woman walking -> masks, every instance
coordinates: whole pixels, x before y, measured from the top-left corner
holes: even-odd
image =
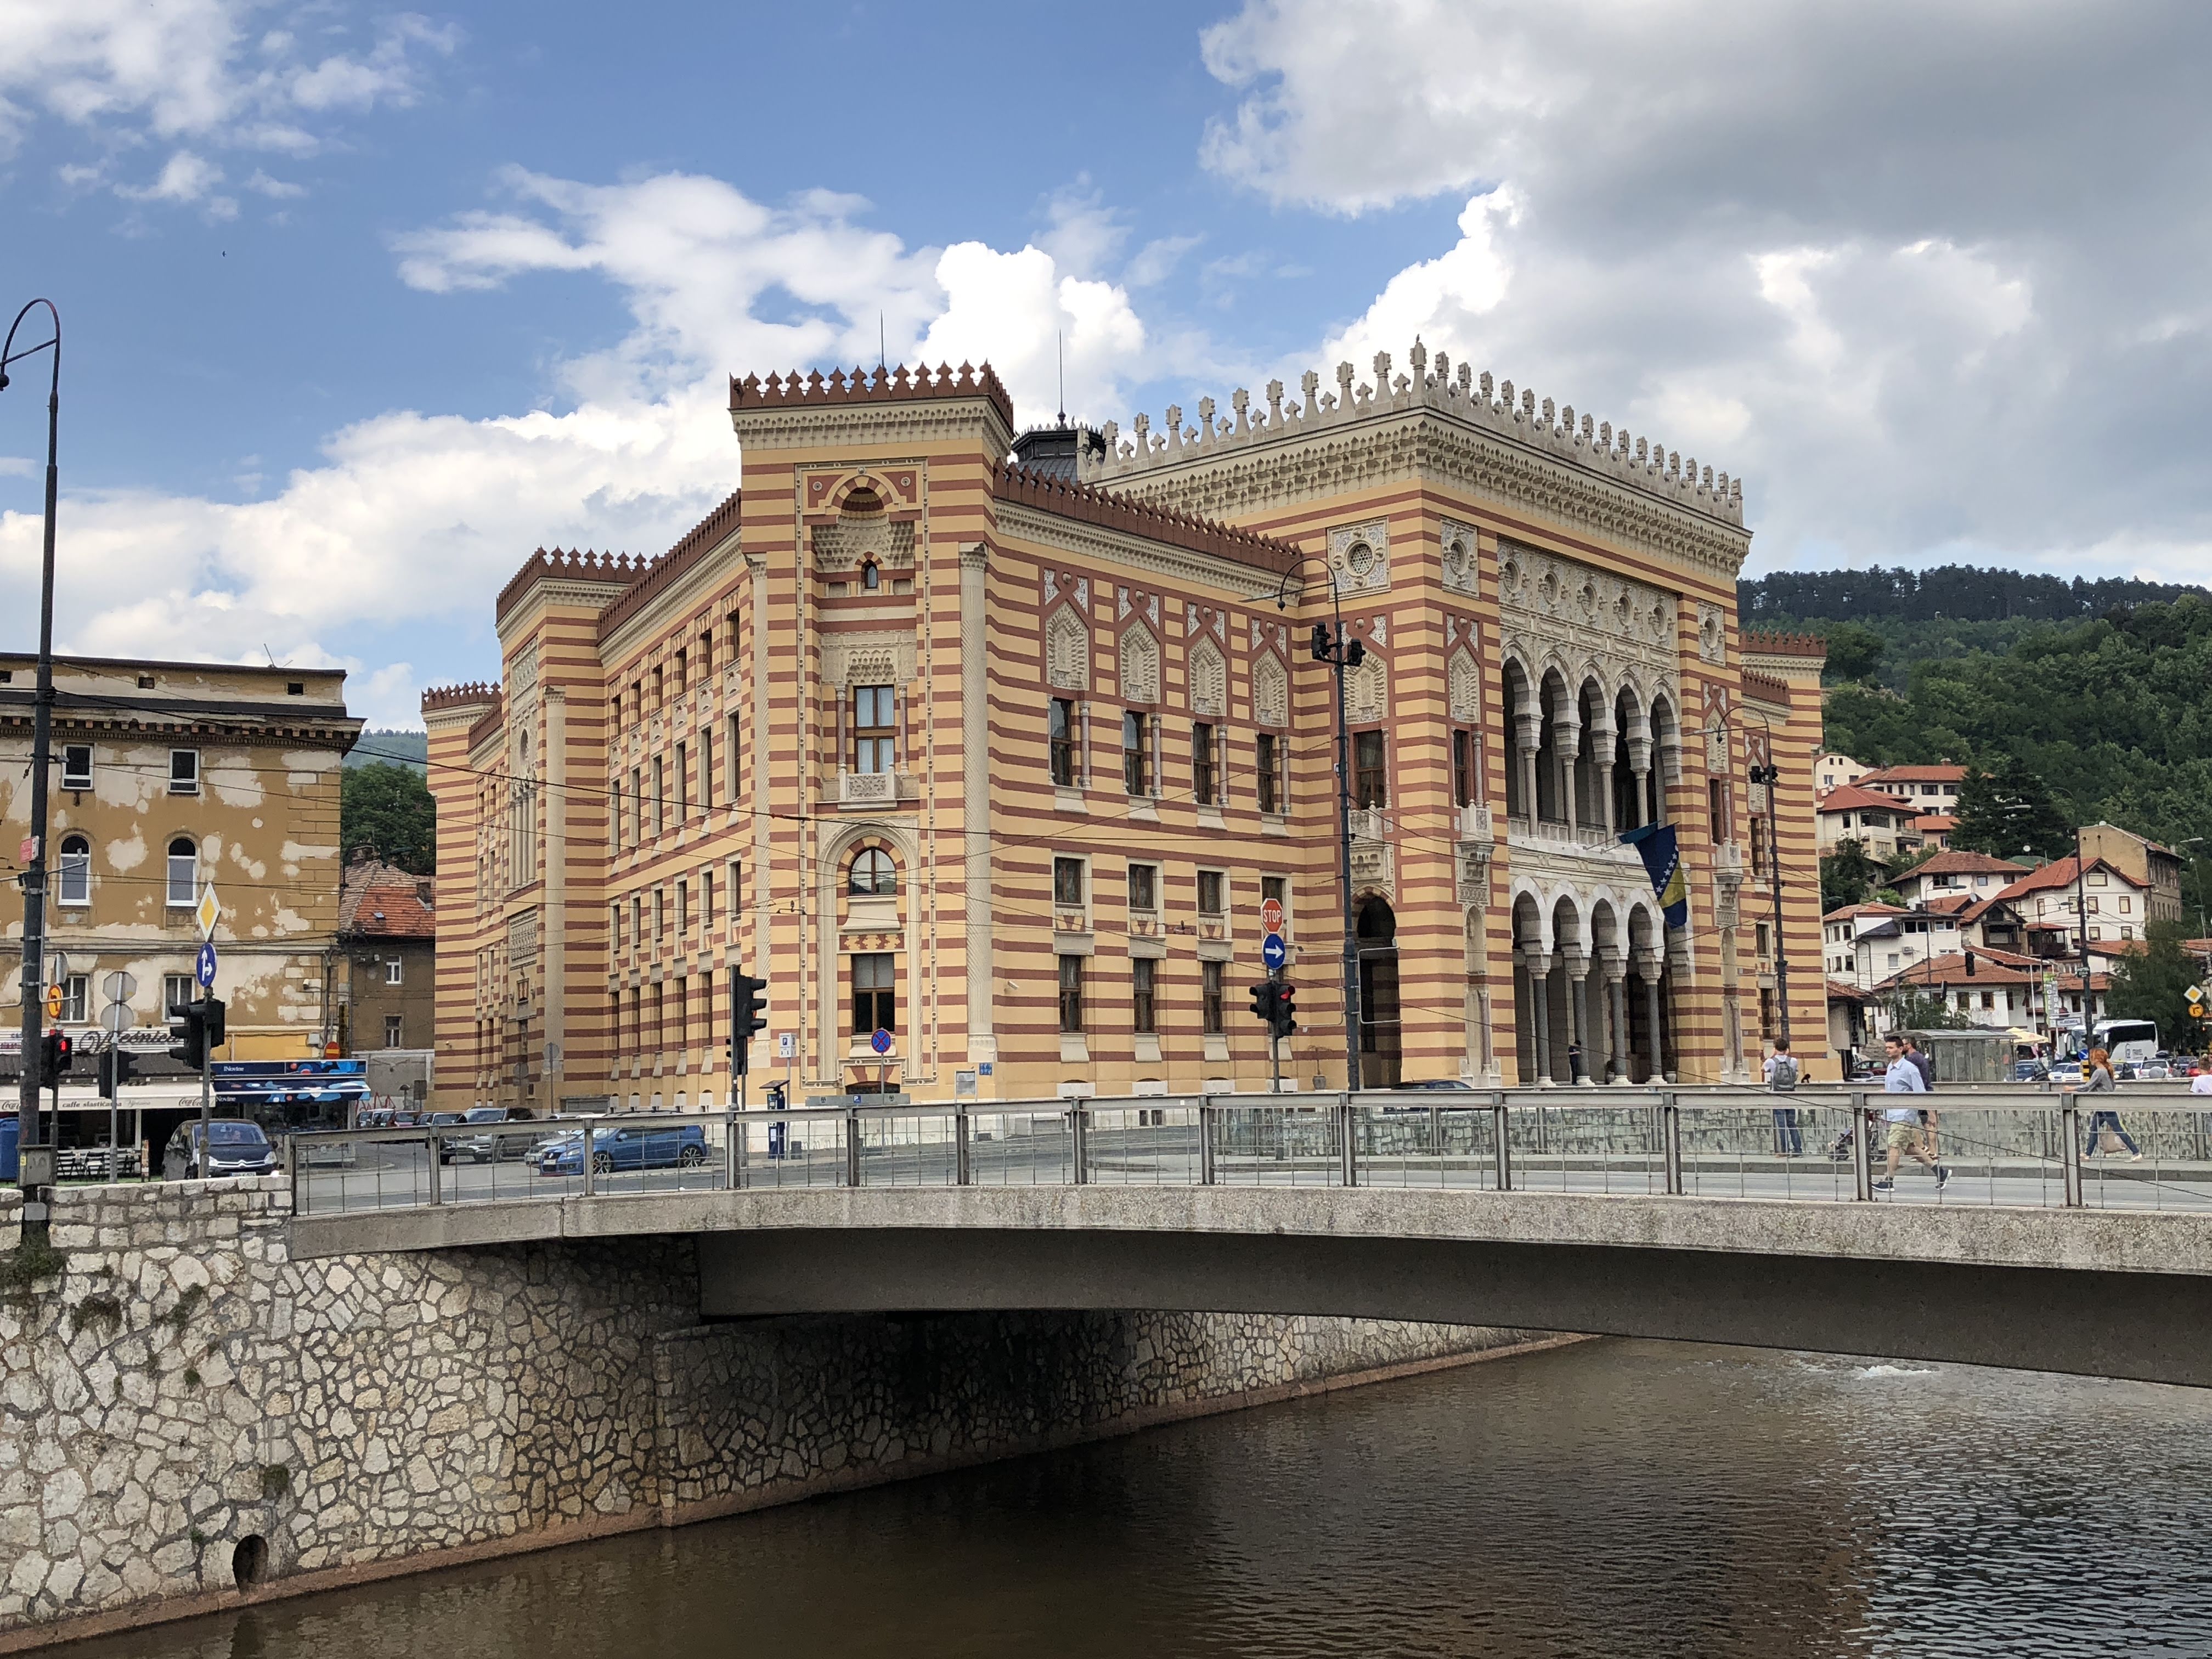
[[[2140,1161],[2143,1154],[2125,1130],[2116,1110],[2108,1109],[2094,1110],[2087,1129],[2084,1157],[2095,1155],[2102,1130],[2108,1127],[2130,1155],[2130,1161]],[[2095,1093],[2117,1091],[2117,1082],[2108,1051],[2100,1048],[2089,1052],[2089,1071],[2080,1092]]]

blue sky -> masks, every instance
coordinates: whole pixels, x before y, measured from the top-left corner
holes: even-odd
[[[2212,569],[2204,522],[2206,125],[2188,70],[2206,43],[2191,9],[1888,6],[1834,15],[1746,4],[1507,6],[1486,0],[1254,0],[1209,6],[479,6],[417,12],[231,0],[18,0],[0,20],[0,302],[50,295],[65,316],[62,641],[66,649],[345,664],[360,713],[409,725],[422,685],[494,672],[490,597],[538,543],[659,550],[736,482],[720,376],[872,357],[880,312],[894,356],[992,357],[1031,418],[1052,414],[1054,337],[1067,336],[1070,410],[1114,419],[1424,341],[1744,477],[1759,568],[1954,558],[2202,580]],[[0,598],[28,644],[41,431],[35,390],[21,379],[0,401]]]

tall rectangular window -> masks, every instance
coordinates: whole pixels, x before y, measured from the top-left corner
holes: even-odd
[[[1731,838],[1727,811],[1727,794],[1725,783],[1718,778],[1708,779],[1709,814],[1711,835],[1716,841],[1724,841]]]
[[[1282,908],[1287,922],[1288,910],[1287,883],[1285,878],[1279,876],[1262,876],[1261,883],[1262,903],[1273,900]]]
[[[623,913],[621,903],[617,901],[611,905],[610,926],[611,943],[611,949],[618,954],[623,948]]]
[[[1128,908],[1133,912],[1152,913],[1158,910],[1158,866],[1147,864],[1131,864],[1128,868]]]
[[[87,791],[93,787],[93,745],[87,744],[69,744],[63,746],[61,788],[70,791]]]
[[[688,817],[690,803],[690,776],[687,745],[680,741],[674,748],[675,820],[680,826]]]
[[[72,974],[58,981],[62,1003],[60,1019],[64,1024],[82,1024],[88,1019],[89,975]]]
[[[1215,728],[1209,723],[1196,723],[1193,728],[1193,795],[1197,805],[1210,805],[1217,804],[1217,784],[1214,750]]]
[[[59,903],[67,906],[88,906],[91,900],[91,845],[88,838],[81,835],[65,836],[60,845],[59,868]]]
[[[1455,729],[1451,735],[1454,798],[1455,805],[1463,807],[1474,804],[1475,794],[1474,738],[1470,732]]]
[[[1386,808],[1389,803],[1385,738],[1385,732],[1376,730],[1356,732],[1353,738],[1354,786],[1355,805],[1364,810]]]
[[[612,845],[618,850],[625,845],[625,830],[624,795],[618,779],[611,798],[611,827]]]
[[[1058,981],[1060,1030],[1066,1034],[1080,1034],[1085,1030],[1084,985],[1085,958],[1081,956],[1064,955],[1058,958]]]
[[[656,665],[651,673],[653,709],[657,713],[665,705],[665,680],[664,669]]]
[[[181,795],[198,795],[201,786],[201,752],[193,749],[171,750],[169,793]]]
[[[711,933],[714,925],[714,878],[712,870],[702,870],[700,876],[700,908],[701,927],[702,933]]]
[[[857,686],[852,689],[853,738],[851,770],[862,774],[881,774],[894,771],[896,714],[893,687],[887,685]]]
[[[725,888],[725,902],[728,910],[731,927],[733,931],[738,921],[743,903],[743,893],[741,878],[741,866],[738,860],[731,860],[726,867]]]
[[[1085,907],[1085,866],[1081,858],[1056,857],[1054,860],[1054,900],[1056,906],[1076,908]]]
[[[1754,812],[1749,823],[1752,870],[1754,875],[1763,876],[1765,872],[1765,820]],[[1939,887],[1954,884],[1947,878],[1938,878]]]
[[[726,799],[732,802],[737,799],[740,784],[741,716],[732,714],[727,719],[724,761]]]
[[[665,830],[666,820],[666,768],[664,759],[656,757],[652,764],[653,811],[652,817],[654,835],[658,836]]]
[[[1138,957],[1132,960],[1133,1025],[1135,1033],[1156,1034],[1156,992],[1157,963],[1153,958]]]
[[[1123,725],[1123,767],[1126,793],[1132,797],[1143,797],[1150,794],[1149,725],[1147,715],[1135,711],[1125,711]]]
[[[631,812],[630,816],[631,845],[635,847],[642,843],[646,832],[644,775],[641,769],[632,768],[630,774]]]
[[[164,1019],[176,1015],[200,995],[195,978],[191,974],[170,974],[164,975],[162,1006]]]
[[[679,880],[676,885],[676,930],[680,936],[689,931],[690,919],[690,886],[688,881]]]
[[[1075,705],[1072,698],[1051,698],[1048,714],[1048,732],[1050,773],[1055,787],[1073,787],[1076,777]]]
[[[680,647],[674,653],[674,677],[676,694],[680,696],[688,690],[687,652]]]
[[[712,806],[714,799],[714,784],[712,727],[702,722],[698,733],[698,799],[702,809]]]
[[[1222,871],[1202,869],[1197,872],[1197,908],[1201,916],[1218,918],[1224,914],[1224,874]]]
[[[1221,1035],[1224,1030],[1224,964],[1217,960],[1200,963],[1204,1030],[1206,1035]]]
[[[1277,813],[1283,811],[1280,778],[1280,738],[1273,732],[1262,732],[1257,737],[1255,759],[1255,793],[1259,810],[1264,813]]]
[[[702,684],[709,683],[713,669],[713,634],[710,629],[702,632],[699,637],[697,665]]]
[[[385,1018],[385,1038],[384,1046],[387,1048],[398,1048],[403,1046],[404,1030],[404,1016],[389,1015]]]
[[[858,1037],[870,1036],[878,1029],[896,1032],[897,1029],[896,1011],[895,958],[891,952],[855,954],[852,959],[854,993],[852,1033]]]
[[[643,912],[641,897],[634,895],[630,902],[630,941],[633,950],[641,948],[644,943],[643,927]]]

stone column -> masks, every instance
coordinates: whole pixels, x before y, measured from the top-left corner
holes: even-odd
[[[1577,821],[1575,777],[1575,762],[1579,745],[1580,730],[1578,720],[1572,718],[1555,720],[1553,726],[1553,758],[1558,799],[1563,820],[1571,829]]]
[[[994,915],[990,817],[989,690],[987,635],[987,549],[982,543],[967,543],[959,548],[963,774],[963,819],[965,862],[964,922],[966,943],[965,987],[969,1030],[968,1057],[970,1064],[995,1060]]]
[[[1589,1017],[1587,987],[1590,962],[1586,956],[1567,952],[1561,958],[1567,977],[1571,1083],[1576,1086],[1587,1086],[1590,1080],[1589,1071],[1591,1032]]]
[[[1529,985],[1529,1012],[1537,1087],[1553,1086],[1548,1020],[1548,975],[1551,965],[1549,957],[1542,951],[1525,951],[1523,958]]]
[[[1626,1085],[1630,1080],[1629,1031],[1626,992],[1626,960],[1614,957],[1607,960],[1604,971],[1610,1018],[1610,1049],[1614,1085]]]
[[[1524,814],[1533,827],[1539,818],[1539,799],[1537,763],[1540,724],[1536,716],[1522,716],[1516,719],[1516,763],[1522,769]]]
[[[1591,736],[1595,787],[1600,798],[1601,809],[1597,816],[1610,837],[1617,832],[1613,780],[1616,732],[1610,726],[1593,727]]]
[[[1664,1081],[1661,985],[1662,957],[1654,954],[1638,958],[1637,971],[1643,982],[1646,999],[1649,1082]]]
[[[1651,746],[1648,737],[1632,734],[1627,740],[1628,760],[1634,791],[1633,822],[1621,828],[1637,828],[1650,821],[1648,815],[1649,788]]]

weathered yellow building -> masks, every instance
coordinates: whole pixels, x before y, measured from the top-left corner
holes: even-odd
[[[228,1039],[221,1059],[303,1059],[320,1054],[328,1024],[325,956],[336,930],[339,883],[340,766],[362,727],[346,711],[340,672],[71,658],[57,659],[49,787],[47,946],[64,958],[62,1027],[80,1033],[98,1032],[106,975],[123,969],[135,981],[136,1049],[159,1052],[167,1010],[199,994],[191,979],[201,937],[193,908],[211,882],[223,911],[215,933]],[[30,829],[30,759],[35,657],[0,655],[0,799],[9,864]],[[21,981],[10,969],[0,1040],[12,1054],[19,1041]],[[21,952],[21,908],[6,923],[12,950]]]
[[[726,1101],[729,975],[741,965],[771,981],[771,1027],[754,1065],[803,1096],[878,1086],[985,1098],[1267,1088],[1268,1042],[1250,1010],[1266,898],[1283,902],[1303,1029],[1283,1046],[1285,1085],[1340,1086],[1346,1071],[1332,671],[1310,654],[1311,628],[1340,611],[1367,659],[1347,680],[1364,1081],[1753,1077],[1762,1034],[1778,1031],[1765,799],[1747,769],[1773,760],[1795,1030],[1815,1061],[1823,1018],[1809,763],[1820,743],[1817,641],[1738,636],[1733,580],[1748,546],[1738,485],[1416,347],[1403,372],[1319,380],[1150,429],[1013,433],[1010,401],[988,368],[732,380],[742,489],[659,560],[539,552],[499,596],[502,679],[425,696],[440,836],[438,1080],[444,1101],[601,1101],[643,1108]],[[1691,895],[1688,927],[1668,930],[1624,828],[1674,824]]]

